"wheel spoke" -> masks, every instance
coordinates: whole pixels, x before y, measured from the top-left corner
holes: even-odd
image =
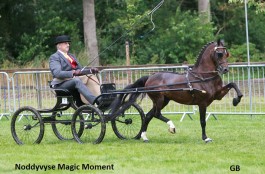
[[[52,128],[54,133],[58,139],[63,140],[72,140],[73,138],[71,130],[71,124],[72,116],[75,111],[73,108],[72,108],[65,111],[64,111],[53,113],[52,117],[55,121],[51,123]]]
[[[115,120],[111,122],[113,130],[117,137],[121,139],[138,139],[140,138],[140,134],[141,132],[144,119],[144,113],[138,104],[134,103],[134,104],[125,110],[121,115],[118,116],[117,115]]]
[[[95,107],[91,105],[84,105],[77,109],[73,116],[72,125],[72,132],[74,137],[77,142],[82,143],[92,143],[96,144],[101,142],[103,139],[105,134],[106,126],[100,110]]]
[[[14,114],[11,121],[11,132],[13,137],[17,144],[29,144],[40,143],[43,137],[44,131],[44,125],[41,118],[39,114],[34,108],[28,107],[23,107],[19,109],[14,113]]]

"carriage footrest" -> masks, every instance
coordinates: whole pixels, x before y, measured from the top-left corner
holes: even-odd
[[[98,103],[98,108],[103,111],[104,111],[109,108],[113,101],[114,100],[109,101],[111,100],[106,100],[103,98],[102,97],[102,101]]]
[[[98,107],[99,109],[104,111],[109,108],[109,107],[112,103],[116,97],[116,94],[109,94],[107,95],[102,95],[98,98],[99,104],[98,102]],[[100,86],[101,94],[107,93],[111,93],[111,91],[115,91],[116,89],[116,85],[113,83],[109,83],[107,84],[103,84]]]

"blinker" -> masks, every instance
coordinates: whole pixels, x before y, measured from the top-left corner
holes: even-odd
[[[226,57],[229,57],[229,52],[227,52],[226,47],[225,47],[218,46],[214,48],[215,53],[217,54],[217,58],[219,59],[223,57],[224,53],[217,50],[220,49],[224,49],[224,51],[226,55]]]
[[[217,56],[219,60],[220,59],[223,57],[223,53],[221,52],[217,52]]]

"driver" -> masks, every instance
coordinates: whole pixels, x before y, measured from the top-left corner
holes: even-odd
[[[86,87],[78,76],[80,76],[90,74],[95,74],[99,72],[97,68],[83,69],[74,55],[69,53],[69,50],[71,41],[69,36],[65,35],[63,35],[56,37],[55,42],[55,43],[57,50],[55,53],[50,56],[49,65],[51,73],[52,73],[53,79],[51,83],[51,87],[55,89],[59,88],[62,89],[66,89],[70,91],[76,90],[81,94],[82,94],[87,101],[91,104],[95,103],[96,96],[93,95],[90,90]]]

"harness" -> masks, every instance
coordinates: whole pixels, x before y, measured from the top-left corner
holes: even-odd
[[[193,103],[195,99],[194,88],[192,87],[192,83],[206,82],[209,81],[213,80],[219,76],[219,72],[218,71],[204,72],[203,74],[213,73],[217,73],[217,74],[211,77],[205,78],[199,76],[195,73],[191,71],[191,68],[188,68],[187,72],[185,78],[186,76],[187,86],[189,87],[191,96],[192,96],[192,103]],[[198,79],[200,80],[198,80],[190,81],[189,78],[189,74]],[[200,74],[202,74],[201,72]]]
[[[223,67],[221,65],[225,63],[227,62],[221,61],[218,60],[221,59],[224,55],[225,53],[226,57],[229,57],[229,53],[226,48],[227,47],[221,46],[216,46],[214,49],[214,53],[217,60],[216,59],[217,65],[217,73],[218,71],[219,75],[222,75],[222,71]],[[220,51],[221,50],[223,51]]]
[[[214,76],[206,78],[203,78],[198,76],[194,73],[189,70],[188,69],[186,76],[186,82],[181,82],[169,84],[159,85],[151,86],[147,87],[143,87],[133,88],[133,91],[136,92],[144,92],[144,90],[150,90],[161,87],[169,87],[178,85],[187,84],[190,90],[190,91],[197,90],[195,91],[200,91],[204,93],[206,92],[203,90],[199,90],[192,87],[192,83],[198,83],[205,82],[213,80],[219,76],[218,74],[217,74]],[[194,80],[190,81],[188,77],[189,77],[189,74],[193,75],[194,77],[198,78],[198,80]],[[130,92],[131,90],[132,92],[132,88],[128,89],[124,89],[120,91],[126,93],[127,93],[126,91]],[[212,71],[207,73],[212,73],[216,72],[217,73],[217,71]],[[161,92],[159,91],[158,91],[156,92]],[[170,89],[169,91],[171,91]]]

